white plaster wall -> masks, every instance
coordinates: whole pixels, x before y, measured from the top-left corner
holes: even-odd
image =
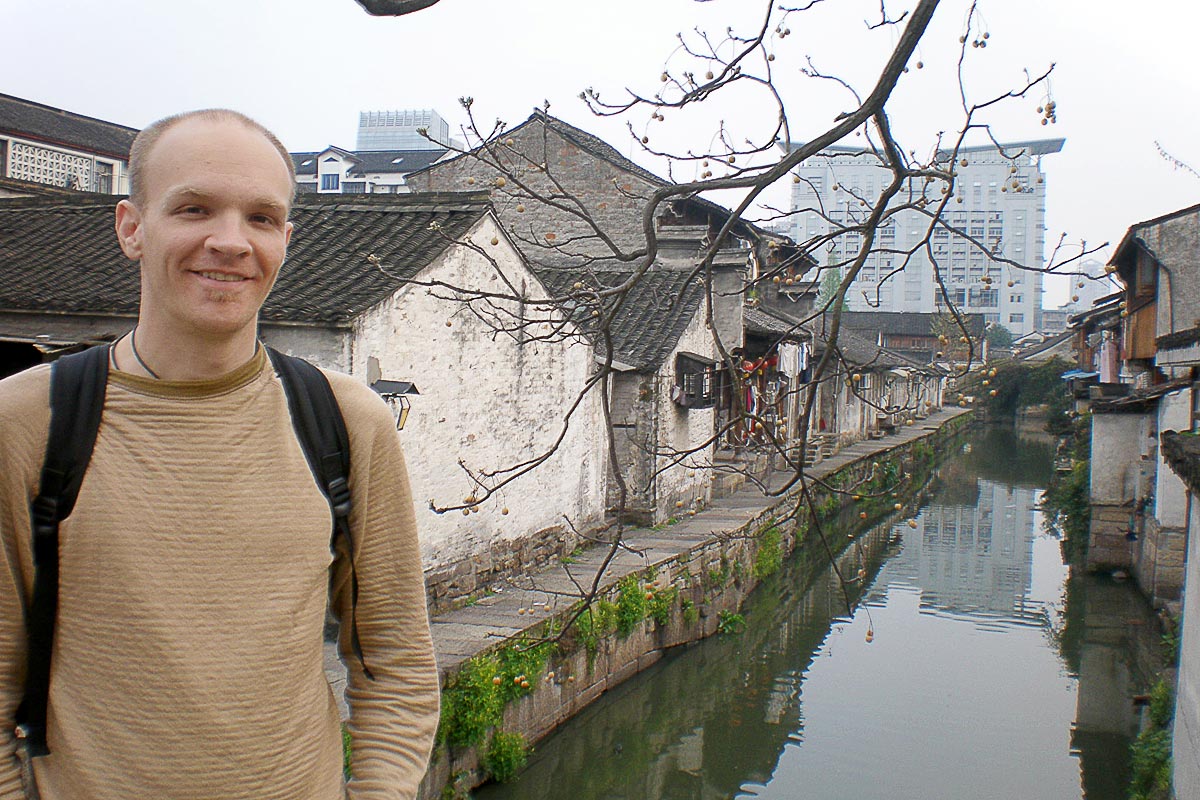
[[[1119,504],[1134,499],[1134,491],[1141,465],[1143,414],[1096,414],[1092,417],[1090,498],[1092,503],[1109,504]]]
[[[878,373],[858,373],[863,375],[870,374],[870,388],[865,390],[860,388],[858,393],[850,391],[848,386],[843,396],[846,406],[838,416],[844,421],[843,429],[847,440],[858,440],[864,438],[868,414],[873,412],[859,395],[868,397],[875,392],[877,386],[884,382],[884,376]]]
[[[265,343],[287,354],[303,358],[319,366],[342,372],[351,372],[350,331],[330,328],[261,323],[260,336]]]
[[[658,445],[661,454],[656,459],[657,475],[654,488],[655,522],[661,521],[687,510],[707,504],[711,499],[712,473],[711,466],[715,449],[712,443],[715,423],[715,409],[684,409],[671,400],[671,389],[674,384],[676,356],[682,352],[694,353],[714,360],[718,358],[711,331],[707,328],[702,310],[695,315],[673,350],[664,361],[656,376],[657,385]],[[706,442],[706,446],[672,466],[674,459],[669,455],[699,447]]]
[[[1157,454],[1157,472],[1155,486],[1155,515],[1161,526],[1181,529],[1186,525],[1187,501],[1187,490],[1185,484],[1178,476],[1162,459],[1161,450]],[[1182,390],[1165,395],[1161,400],[1158,407],[1157,432],[1168,430],[1183,431],[1191,430],[1191,390]]]
[[[1200,504],[1195,496],[1190,496],[1189,536],[1186,573],[1183,599],[1182,640],[1180,664],[1177,681],[1173,747],[1174,791],[1178,799],[1200,798],[1200,534]]]
[[[518,342],[470,313],[464,302],[434,295],[426,286],[409,286],[359,319],[355,331],[353,373],[365,379],[369,356],[378,358],[383,379],[414,381],[418,388],[402,437],[410,472],[425,567],[432,570],[487,551],[498,541],[513,540],[564,524],[564,514],[580,529],[602,518],[606,477],[599,392],[591,391],[572,416],[563,442],[548,460],[506,486],[475,513],[433,513],[428,505],[460,505],[475,489],[458,462],[474,470],[504,470],[545,453],[561,434],[568,410],[584,386],[593,362],[591,346],[578,342]],[[454,246],[417,276],[417,281],[437,281],[480,291],[505,291],[503,282],[486,258],[464,246]],[[532,299],[547,297],[544,289],[524,266],[515,249],[489,215],[469,235],[470,240],[490,254],[513,285],[526,287]],[[530,309],[526,318],[546,312]]]

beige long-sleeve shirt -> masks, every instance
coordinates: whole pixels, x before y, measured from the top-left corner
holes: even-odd
[[[426,768],[438,715],[438,683],[431,645],[414,515],[403,457],[389,409],[368,388],[344,375],[328,373],[350,432],[353,505],[351,518],[359,591],[356,622],[372,681],[349,650],[349,625],[342,625],[353,742],[353,781],[343,786],[339,715],[322,667],[322,631],[329,582],[331,512],[310,471],[293,430],[283,390],[261,348],[253,360],[227,376],[203,382],[165,382],[112,372],[98,440],[73,513],[61,526],[59,610],[52,670],[48,726],[51,755],[34,760],[34,781],[42,800],[236,800],[412,798]],[[43,365],[0,383],[0,799],[24,798],[12,724],[22,692],[26,657],[24,607],[33,593],[28,504],[36,492],[48,428],[49,368]],[[342,619],[349,620],[350,580],[345,557],[334,564],[332,604]]]

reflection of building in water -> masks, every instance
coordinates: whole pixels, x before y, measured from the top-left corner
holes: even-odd
[[[1077,650],[1068,656],[1078,664],[1078,687],[1075,723],[1071,735],[1072,752],[1079,754],[1082,782],[1086,797],[1122,797],[1130,776],[1127,764],[1129,741],[1137,733],[1138,716],[1130,698],[1149,689],[1150,678],[1137,670],[1139,661],[1152,665],[1154,659],[1138,658],[1138,651],[1151,652],[1158,647],[1156,625],[1137,624],[1152,620],[1151,614],[1130,586],[1108,583],[1092,575],[1080,580],[1072,597],[1069,622],[1074,631],[1069,643]]]
[[[1032,571],[1032,545],[1034,538],[1035,490],[980,480],[977,505],[929,505],[919,513],[915,530],[901,523],[894,529],[904,542],[900,553],[888,562],[875,586],[883,587],[896,582],[910,583],[922,589],[922,607],[938,613],[961,614],[1026,624],[1043,624],[1042,604],[1028,600]]]

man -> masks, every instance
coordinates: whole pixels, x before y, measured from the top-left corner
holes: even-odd
[[[366,386],[344,375],[327,374],[350,433],[353,561],[359,592],[353,604],[348,554],[330,559],[331,513],[294,434],[283,390],[256,338],[257,317],[283,262],[293,223],[287,221],[295,183],[290,158],[278,140],[258,124],[232,111],[199,111],[160,121],[139,134],[130,157],[131,195],[117,206],[116,229],[121,248],[142,270],[138,325],[111,347],[109,383],[99,436],[73,513],[61,526],[59,597],[48,717],[49,755],[34,759],[23,781],[12,730],[23,689],[26,652],[24,616],[32,586],[29,503],[36,493],[48,428],[49,366],[39,366],[0,382],[0,703],[6,724],[0,732],[0,799],[85,800],[410,798],[424,774],[437,721],[438,693],[412,503],[402,456],[389,410]],[[339,644],[347,668],[353,779],[343,786],[341,734],[336,702],[323,674],[322,635],[327,596],[343,624]],[[350,614],[354,614],[363,657],[351,654]]]

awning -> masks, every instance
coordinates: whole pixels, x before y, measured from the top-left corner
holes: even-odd
[[[1070,380],[1080,378],[1098,377],[1100,372],[1086,371],[1076,369],[1064,373],[1061,377],[1064,380]]]

